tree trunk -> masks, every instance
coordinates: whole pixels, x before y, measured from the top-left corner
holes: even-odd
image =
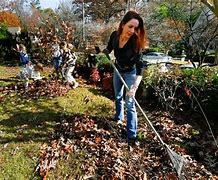
[[[205,4],[215,15],[218,19],[218,0],[201,0],[201,2]]]

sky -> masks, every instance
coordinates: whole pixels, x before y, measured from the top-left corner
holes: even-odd
[[[54,9],[58,7],[60,0],[40,0],[40,4],[43,9],[47,8],[51,8]]]

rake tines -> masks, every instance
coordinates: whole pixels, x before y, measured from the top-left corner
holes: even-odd
[[[175,152],[171,149],[170,148],[162,139],[159,134],[156,130],[151,122],[146,115],[136,99],[133,96],[133,101],[134,99],[135,103],[142,113],[151,129],[153,130],[156,136],[161,143],[161,144],[165,146],[167,150],[167,154],[168,153],[174,168],[176,171],[178,175],[179,179],[183,180],[186,177],[183,177],[182,172],[185,167],[184,167],[186,163],[185,162],[184,158],[180,155]],[[110,61],[115,71],[124,85],[127,90],[129,90],[129,88],[124,80],[120,74],[116,67],[112,61]]]
[[[177,173],[179,178],[182,179],[183,179],[182,176],[182,171],[184,170],[184,166],[187,164],[184,158],[180,155],[174,151],[170,148],[169,147],[167,144],[165,144],[166,148],[167,151],[169,156],[174,168],[175,169]]]

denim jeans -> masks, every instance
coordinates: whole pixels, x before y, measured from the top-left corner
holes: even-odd
[[[135,101],[124,94],[124,88],[125,88],[117,73],[114,71],[113,79],[113,83],[115,96],[115,105],[116,111],[115,116],[115,120],[123,120],[124,118],[124,100],[125,98],[125,103],[127,110],[127,126],[126,124],[127,132],[127,137],[130,138],[136,138],[137,132],[137,114],[135,105]],[[120,73],[126,83],[129,88],[134,84],[136,75],[136,70],[134,69],[133,71],[124,73]]]

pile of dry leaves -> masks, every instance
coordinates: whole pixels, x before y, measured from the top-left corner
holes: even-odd
[[[18,85],[13,85],[5,86],[0,88],[0,92],[2,92],[2,94],[8,94],[16,91],[20,97],[30,99],[37,99],[41,97],[53,97],[62,96],[66,95],[69,90],[72,89],[70,85],[66,83],[64,83],[60,80],[42,79],[44,80],[35,81],[31,82],[27,90],[25,90],[22,84]]]
[[[28,91],[22,91],[21,90],[20,95],[28,97],[32,99],[37,99],[42,96],[53,97],[62,96],[66,95],[69,90],[72,89],[68,84],[64,84],[61,80],[57,80],[43,79],[45,80],[35,81],[29,86]]]
[[[76,154],[86,149],[85,159],[91,159],[85,163],[81,164],[80,170],[84,173],[78,175],[74,174],[72,177],[80,179],[93,179],[97,177],[101,179],[178,179],[177,175],[175,171],[168,155],[164,148],[157,140],[154,134],[141,119],[139,130],[139,144],[135,146],[129,146],[126,139],[126,131],[124,125],[118,125],[114,122],[109,120],[95,117],[83,116],[71,116],[63,118],[62,120],[57,126],[56,130],[53,135],[51,144],[45,144],[42,146],[40,160],[37,169],[41,177],[46,178],[50,170],[54,169],[60,158],[64,158],[68,159],[69,155]],[[198,152],[194,152],[202,155],[202,161],[197,161],[191,153],[189,155],[188,146],[197,146],[198,140],[193,141],[192,136],[192,128],[189,124],[176,125],[173,121],[166,117],[156,115],[154,125],[157,130],[165,142],[168,143],[173,150],[184,157],[187,162],[183,165],[182,174],[182,179],[218,179],[217,174],[217,161],[215,153],[215,148],[208,149],[202,144]]]

